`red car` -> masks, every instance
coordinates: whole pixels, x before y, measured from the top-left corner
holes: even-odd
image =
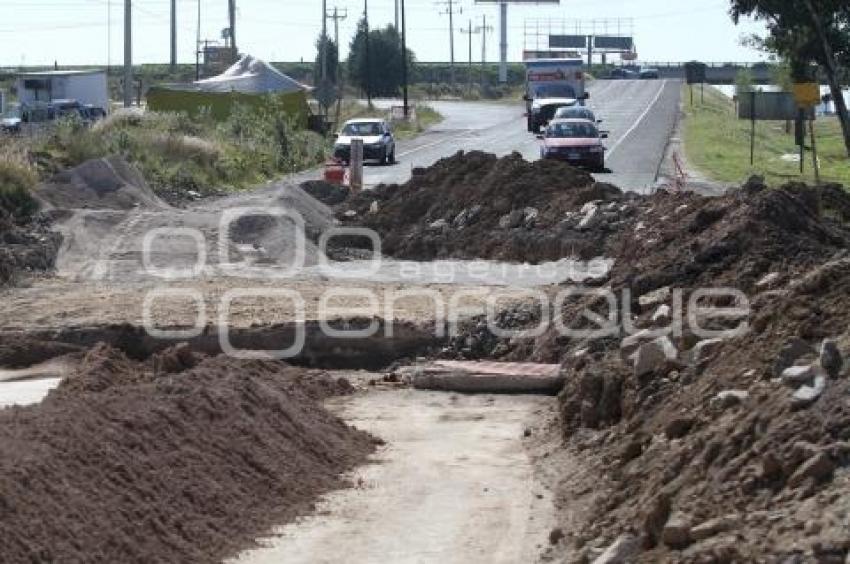
[[[544,133],[537,137],[542,140],[541,151],[541,158],[559,160],[578,166],[584,166],[597,171],[603,171],[605,167],[605,148],[601,140],[608,138],[607,132],[600,132],[595,123],[585,119],[558,119],[551,121]]]

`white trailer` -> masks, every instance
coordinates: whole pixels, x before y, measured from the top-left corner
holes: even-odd
[[[18,99],[21,104],[33,106],[52,102],[56,100],[74,100],[83,105],[89,105],[109,111],[109,103],[107,79],[105,71],[101,70],[59,70],[51,71],[22,73],[17,75],[16,86]]]

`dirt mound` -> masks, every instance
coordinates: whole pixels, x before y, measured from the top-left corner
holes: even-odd
[[[461,152],[426,169],[416,169],[411,180],[404,185],[383,185],[357,195],[338,210],[337,217],[343,223],[360,225],[375,230],[381,237],[385,254],[402,259],[429,260],[440,258],[472,259],[477,258],[535,263],[572,256],[588,258],[600,255],[607,237],[629,212],[626,196],[616,187],[595,182],[589,174],[562,163],[551,161],[527,162],[518,153],[502,158],[480,152]]]
[[[48,206],[61,209],[98,209],[129,210],[137,208],[150,209],[160,209],[168,207],[148,186],[140,172],[118,156],[87,161],[78,166],[59,173],[47,182],[38,186],[35,192],[36,196]]]
[[[14,282],[22,276],[33,273],[49,271],[54,268],[61,243],[61,236],[50,229],[51,221],[41,213],[33,217],[17,221],[0,207],[0,287]]]
[[[634,330],[607,337],[581,337],[553,329],[534,339],[497,339],[478,319],[448,348],[447,356],[562,363],[568,381],[560,396],[559,428],[573,457],[586,463],[586,476],[565,475],[559,495],[567,516],[586,508],[561,548],[571,549],[576,562],[591,561],[624,534],[635,535],[640,548],[627,561],[683,562],[784,561],[799,555],[800,561],[843,562],[850,550],[846,521],[850,505],[844,492],[850,483],[850,363],[841,362],[850,352],[850,223],[850,195],[835,187],[814,188],[793,184],[770,190],[755,181],[720,198],[662,192],[630,202],[636,214],[608,239],[607,253],[616,260],[607,287],[630,315]],[[690,326],[688,299],[700,288],[729,288],[745,293],[749,313],[728,319],[707,319],[697,312],[698,327]],[[589,309],[605,320],[611,311],[604,296],[585,296],[570,300],[558,314],[569,328],[600,329],[582,313]],[[543,313],[527,304],[500,314],[500,326],[511,329],[537,327]],[[683,291],[683,330],[671,332],[674,289]],[[735,327],[743,320],[749,325],[743,335],[716,339],[703,331]],[[804,375],[801,381],[781,380],[782,370],[795,364]],[[728,307],[739,304],[726,298],[700,301],[701,306]],[[638,332],[651,330],[670,331],[668,342]]]
[[[156,374],[149,364],[134,363],[107,347],[97,347],[89,353],[78,373],[36,406],[0,410],[0,527],[4,561],[151,562],[213,562],[235,554],[271,528],[309,510],[319,495],[344,485],[339,474],[364,461],[375,445],[373,438],[348,427],[319,406],[313,399],[351,390],[345,383],[278,363],[217,358],[201,359],[193,369],[176,374]],[[169,350],[164,357],[181,357],[181,353]]]
[[[350,190],[348,187],[335,185],[321,180],[315,180],[302,183],[299,187],[314,198],[329,206],[334,206],[342,203],[347,200],[350,194]]]

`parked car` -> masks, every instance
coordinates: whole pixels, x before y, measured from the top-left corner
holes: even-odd
[[[360,118],[347,121],[338,135],[337,133],[334,149],[334,157],[346,163],[350,162],[351,143],[353,139],[362,139],[364,148],[364,160],[375,160],[385,165],[394,163],[396,150],[395,140],[390,127],[386,120]]]
[[[603,120],[597,119],[593,111],[586,107],[576,106],[572,107],[567,107],[559,108],[552,119],[584,119],[597,124],[602,123]]]
[[[655,80],[660,79],[660,72],[658,69],[650,68],[642,68],[640,72],[640,79],[645,80]]]
[[[87,104],[89,105],[84,105],[80,108],[80,112],[81,116],[84,120],[88,122],[93,123],[102,119],[106,118],[106,111],[102,108],[93,105]]]
[[[576,166],[584,166],[596,171],[602,171],[605,167],[605,149],[602,140],[607,138],[607,133],[599,132],[595,123],[584,119],[560,119],[551,121],[543,134],[538,136],[541,141],[541,158],[563,161]]]
[[[12,106],[2,115],[0,115],[0,133],[13,134],[22,132],[22,122],[20,108],[19,106]]]
[[[616,80],[631,79],[637,79],[639,74],[634,71],[623,68],[614,68],[610,73],[608,78]]]

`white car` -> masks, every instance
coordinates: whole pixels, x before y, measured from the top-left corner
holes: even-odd
[[[353,139],[362,139],[364,148],[364,160],[376,160],[382,164],[391,164],[395,162],[396,145],[391,129],[386,120],[378,118],[359,118],[350,120],[345,123],[341,131],[336,137],[334,149],[334,157],[347,163],[350,159],[351,143]]]

